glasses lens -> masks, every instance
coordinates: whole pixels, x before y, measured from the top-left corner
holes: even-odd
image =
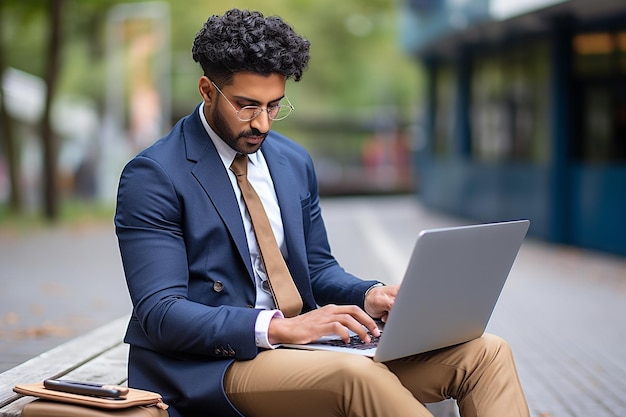
[[[271,108],[268,110],[270,115],[270,118],[274,120],[281,120],[285,118],[291,113],[292,109],[292,107],[287,105],[280,105]]]
[[[262,108],[255,106],[245,106],[240,109],[237,114],[240,120],[244,121],[248,121],[253,119],[259,115],[262,111]]]
[[[279,105],[277,106],[269,107],[267,110],[270,120],[281,120],[285,118],[290,114],[293,109],[290,105]],[[265,109],[255,106],[246,106],[241,108],[237,113],[238,118],[242,121],[249,121],[255,118],[261,114]]]

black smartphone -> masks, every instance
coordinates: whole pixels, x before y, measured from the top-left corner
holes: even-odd
[[[82,395],[112,398],[123,398],[128,392],[128,388],[121,386],[110,385],[64,380],[46,379],[48,380],[44,380],[44,387],[52,390],[76,394]]]

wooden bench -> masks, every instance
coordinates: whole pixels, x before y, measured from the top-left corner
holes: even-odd
[[[128,320],[127,315],[92,331],[67,342],[24,363],[6,371],[0,375],[0,417],[19,417],[24,406],[35,398],[22,396],[12,391],[15,385],[21,383],[35,383],[50,378],[63,378],[91,382],[99,382],[124,385],[127,379],[127,368],[128,346],[122,341]]]

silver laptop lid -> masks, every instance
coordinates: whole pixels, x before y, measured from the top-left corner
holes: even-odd
[[[384,332],[373,359],[382,362],[468,341],[481,336],[484,332],[529,226],[528,220],[425,230],[419,234],[395,303],[384,328]]]

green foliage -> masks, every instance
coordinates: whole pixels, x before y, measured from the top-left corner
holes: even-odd
[[[170,14],[171,78],[156,81],[171,85],[173,121],[188,113],[200,100],[197,90],[197,81],[202,72],[191,56],[191,46],[196,33],[210,15],[220,14],[233,7],[258,10],[267,15],[278,15],[311,41],[311,61],[301,83],[289,83],[287,93],[296,110],[293,116],[276,126],[281,132],[291,134],[321,158],[331,155],[342,164],[359,159],[364,144],[371,139],[373,126],[388,115],[404,121],[414,120],[420,88],[419,67],[413,59],[401,52],[396,27],[399,10],[393,0],[276,0],[261,3],[250,0],[188,0],[182,1],[168,0]],[[62,22],[61,73],[55,98],[84,98],[83,103],[96,103],[96,108],[104,109],[107,85],[107,21],[113,8],[121,4],[146,2],[150,0],[62,0]],[[45,74],[48,57],[49,9],[52,0],[0,0],[0,64],[41,77]],[[28,138],[16,137],[14,141],[18,156]],[[6,159],[6,147],[0,144],[0,158]],[[0,222],[9,214],[0,212]],[[24,135],[25,129],[20,129],[15,135]],[[120,83],[129,82],[121,78]]]
[[[31,2],[25,2],[17,0],[3,0],[0,5],[3,10],[0,26],[5,54],[4,62],[9,65],[38,76],[43,75],[43,63],[44,59],[42,55],[44,38],[47,29],[44,24],[45,2],[40,0],[35,0]]]
[[[185,38],[177,41],[186,44],[188,50],[195,33],[210,14],[219,14],[232,7],[255,9],[267,15],[279,15],[312,42],[310,67],[302,82],[289,86],[289,94],[301,107],[305,106],[309,112],[322,115],[341,113],[355,109],[370,108],[382,105],[413,106],[418,88],[417,66],[399,50],[396,29],[397,10],[393,1],[385,0],[298,0],[277,0],[260,4],[252,0],[224,1],[220,7],[207,6],[207,1],[192,1],[183,3],[185,8],[196,11],[192,14],[198,17],[198,22],[186,31]],[[172,3],[173,9],[180,6]]]
[[[328,115],[384,105],[392,105],[413,108],[419,85],[416,64],[399,50],[396,31],[397,8],[391,0],[275,0],[261,4],[251,0],[213,2],[202,0],[170,1],[172,61],[172,77],[171,81],[175,113],[184,113],[198,101],[196,81],[201,72],[191,58],[190,50],[193,38],[208,16],[222,13],[232,7],[255,9],[267,15],[280,15],[312,43],[312,58],[309,69],[302,82],[289,85],[289,95],[298,108],[306,108],[311,114]],[[64,19],[64,62],[60,88],[60,94],[83,95],[102,102],[105,90],[105,33],[107,13],[116,4],[129,2],[117,0],[66,0]],[[41,75],[45,66],[45,9],[47,2],[43,0],[3,0],[5,11],[1,24],[7,55],[5,62],[9,65],[36,75]]]

